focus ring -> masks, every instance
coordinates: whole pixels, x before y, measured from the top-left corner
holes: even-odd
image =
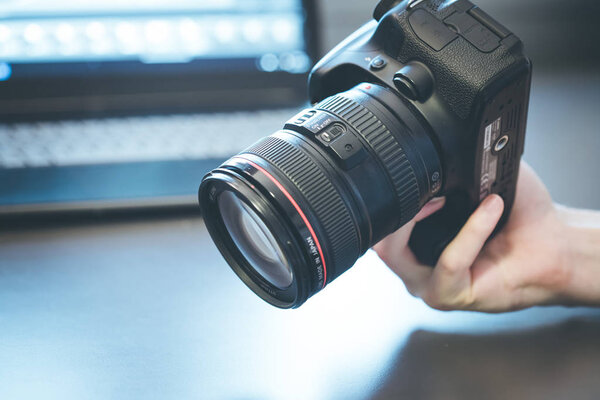
[[[383,164],[393,184],[400,205],[400,226],[410,221],[419,211],[419,205],[420,193],[415,172],[402,147],[386,126],[368,109],[352,99],[339,95],[335,95],[318,104],[316,108],[335,114],[343,119],[361,134],[374,151]]]
[[[298,148],[277,137],[268,136],[243,152],[256,155],[278,168],[300,191],[308,203],[318,222],[322,226],[329,244],[334,270],[331,270],[331,264],[328,264],[327,281],[331,281],[340,274],[335,271],[341,266],[343,271],[354,263],[359,256],[359,238],[358,233],[347,206],[323,170],[314,161]]]

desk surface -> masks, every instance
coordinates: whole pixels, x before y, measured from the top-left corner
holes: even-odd
[[[244,287],[226,265],[210,241],[201,219],[191,217],[84,223],[0,233],[0,399],[221,399],[225,400],[296,399],[597,399],[600,395],[600,309],[541,308],[503,315],[435,312],[407,294],[401,282],[370,252],[357,265],[298,310],[284,311],[269,306]],[[600,81],[597,72],[565,76],[561,79],[536,77],[525,157],[536,167],[557,199],[571,205],[600,208],[600,188],[591,181],[590,171],[598,172]]]
[[[400,281],[369,252],[354,268],[298,310],[279,310],[271,307],[247,290],[228,268],[210,242],[200,219],[176,219],[96,224],[20,232],[1,236],[0,250],[0,399],[104,399],[111,398],[134,399],[375,399],[398,398],[458,399],[555,398],[595,398],[600,392],[600,310],[544,308],[503,315],[485,315],[459,312],[447,313],[433,311],[406,293]]]

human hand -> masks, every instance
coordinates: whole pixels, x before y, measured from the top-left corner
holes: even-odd
[[[435,268],[420,264],[408,246],[408,241],[415,224],[443,207],[443,199],[434,200],[424,207],[415,219],[376,245],[374,249],[382,260],[403,280],[410,293],[421,298],[431,307],[442,310],[472,310],[488,312],[500,312],[520,309],[535,305],[548,304],[563,304],[575,301],[600,304],[600,283],[586,289],[583,298],[581,284],[585,284],[585,276],[575,276],[575,254],[587,253],[588,265],[598,265],[591,273],[596,282],[600,282],[600,236],[597,230],[588,232],[588,246],[585,251],[574,251],[578,245],[573,239],[582,231],[576,231],[566,222],[565,213],[556,207],[544,185],[528,164],[522,163],[518,182],[516,198],[510,218],[505,226],[491,241],[486,242],[498,223],[503,211],[503,200],[497,195],[488,196],[472,215],[455,239],[446,247]]]

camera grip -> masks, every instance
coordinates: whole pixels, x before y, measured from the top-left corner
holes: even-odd
[[[469,201],[462,195],[451,195],[446,197],[446,203],[443,209],[424,220],[417,223],[413,231],[409,241],[409,246],[417,258],[420,263],[431,266],[435,266],[441,254],[447,245],[454,239],[469,217],[470,213]]]

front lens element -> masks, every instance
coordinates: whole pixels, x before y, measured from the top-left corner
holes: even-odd
[[[269,229],[261,219],[247,204],[242,201],[231,191],[225,191],[219,195],[218,202],[220,212],[225,226],[231,237],[244,257],[255,271],[268,282],[280,289],[284,289],[290,286],[293,281],[293,275],[291,267],[278,243]]]

